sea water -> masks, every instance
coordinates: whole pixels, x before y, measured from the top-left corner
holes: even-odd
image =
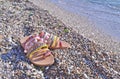
[[[97,27],[103,31],[105,33],[109,35],[114,38],[118,39],[120,42],[120,0],[49,0],[52,2],[56,4],[60,7],[68,11],[76,14],[81,15],[88,17],[88,19],[92,20],[95,23],[96,27]]]

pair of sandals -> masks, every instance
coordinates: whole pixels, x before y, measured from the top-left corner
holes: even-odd
[[[27,36],[21,39],[20,41],[22,48],[23,46],[24,52],[25,54],[26,52],[26,55],[32,63],[38,66],[48,66],[53,64],[54,62],[54,57],[51,51],[49,50],[52,49],[57,49],[70,48],[70,44],[64,41],[62,41],[59,39],[60,38],[56,36],[43,31],[38,34],[33,34],[29,36]]]

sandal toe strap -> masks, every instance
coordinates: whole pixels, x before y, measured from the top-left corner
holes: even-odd
[[[28,58],[34,61],[36,61],[44,59],[52,54],[51,53],[51,52],[47,50],[43,53],[44,52],[39,52],[39,51],[34,53],[37,53],[31,57]],[[41,53],[43,54],[40,54]],[[37,54],[37,55],[36,56],[36,54]]]

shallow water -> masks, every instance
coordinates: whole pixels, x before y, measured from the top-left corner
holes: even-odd
[[[96,27],[97,27],[103,31],[105,33],[111,36],[112,37],[117,39],[120,40],[120,0],[49,0],[52,2],[56,4],[62,8],[70,12],[80,15],[88,17],[88,19],[92,20],[95,23]]]

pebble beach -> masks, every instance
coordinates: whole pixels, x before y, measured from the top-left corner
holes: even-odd
[[[116,53],[115,51],[110,51],[104,47],[97,43],[85,37],[79,33],[71,27],[68,27],[64,22],[50,14],[49,11],[39,7],[35,5],[27,0],[0,0],[0,79],[119,79],[120,77],[120,53]],[[55,58],[55,62],[53,65],[44,67],[36,66],[29,61],[25,55],[19,41],[22,37],[27,36],[35,32],[38,33],[43,30],[58,36],[62,38],[60,39],[66,41],[71,44],[72,48],[68,49],[60,50],[61,49],[53,50],[52,50]]]

